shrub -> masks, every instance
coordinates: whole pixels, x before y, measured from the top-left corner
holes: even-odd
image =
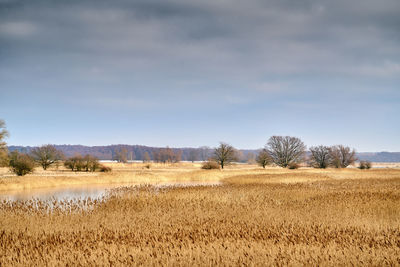
[[[82,157],[80,157],[76,162],[75,169],[76,167],[76,171],[80,171],[84,170],[85,166],[85,163]]]
[[[264,168],[266,168],[264,167],[272,162],[272,159],[269,154],[267,150],[266,149],[262,149],[264,150],[261,150],[256,159],[256,162],[261,166]]]
[[[68,159],[64,162],[64,166],[68,169],[71,169],[73,171],[75,168],[75,162],[73,160],[69,159]]]
[[[8,152],[5,148],[4,150],[0,148],[0,167],[8,167],[9,165],[9,161]]]
[[[9,165],[11,169],[11,171],[18,175],[18,176],[22,176],[27,174],[33,172],[35,166],[35,162],[34,161],[29,155],[25,154],[21,154],[16,151],[15,151],[10,154],[10,158]]]
[[[100,172],[111,172],[112,170],[112,168],[107,166],[101,165],[99,167]]]
[[[64,166],[69,169],[73,171],[84,171],[89,172],[89,171],[93,172],[100,168],[100,165],[97,158],[93,156],[87,154],[85,157],[80,156],[82,155],[77,155],[73,157],[71,157],[64,162]]]
[[[372,168],[372,166],[371,162],[367,161],[366,164],[366,169],[368,169]]]
[[[301,166],[300,165],[294,162],[290,162],[292,163],[289,163],[287,167],[290,169],[297,169]]]
[[[151,164],[146,164],[144,167],[148,169],[150,169],[151,168]]]
[[[73,171],[81,171],[85,166],[84,160],[82,156],[81,155],[77,155],[75,156],[70,158],[65,161],[64,164],[65,167],[72,170]]]
[[[97,158],[93,156],[87,154],[83,159],[83,163],[85,171],[88,172],[88,171],[95,172],[97,168],[98,169],[100,164],[99,163]]]
[[[208,170],[215,169],[219,169],[220,167],[220,166],[217,162],[213,161],[206,161],[208,162],[204,162],[201,168],[204,169]]]
[[[372,165],[370,161],[360,161],[359,169],[369,169],[373,166]]]

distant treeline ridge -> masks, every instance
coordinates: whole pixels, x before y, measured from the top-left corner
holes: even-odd
[[[138,145],[120,145],[98,146],[68,145],[53,145],[59,150],[63,152],[68,158],[77,154],[85,155],[88,154],[96,157],[101,160],[111,160],[115,159],[116,154],[123,149],[127,151],[127,160],[144,160],[146,151],[151,160],[154,160],[154,155],[158,153],[163,148]],[[170,148],[176,153],[181,155],[181,160],[186,161],[203,161],[208,159],[213,153],[214,149],[209,147],[192,148]],[[365,152],[361,153],[357,153],[357,158],[360,160],[367,160],[373,162],[400,162],[400,152]],[[254,159],[261,149],[255,150],[247,149],[249,150],[238,150],[239,154],[239,162],[245,162]],[[16,150],[23,153],[28,153],[36,147],[24,146],[8,146],[9,151],[13,151]]]

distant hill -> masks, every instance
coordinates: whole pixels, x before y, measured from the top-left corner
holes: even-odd
[[[158,151],[162,148],[156,147],[152,147],[137,145],[126,145],[118,144],[120,145],[98,146],[68,145],[55,145],[56,148],[60,150],[68,157],[78,154],[84,155],[89,154],[94,156],[102,160],[110,160],[114,159],[115,153],[123,148],[127,150],[127,156],[128,160],[143,160],[144,154],[147,152],[152,160],[153,158],[153,153]],[[203,147],[201,148],[170,148],[175,152],[181,152],[181,160],[189,160],[191,154],[194,154],[190,151],[195,151],[196,160],[205,160],[212,154],[212,148]],[[35,147],[26,146],[9,146],[8,148],[10,152],[16,150],[24,153],[28,153]]]
[[[373,162],[400,162],[400,152],[373,152],[368,153],[364,152],[365,153],[358,153],[357,156],[359,159],[360,160],[367,160]]]
[[[138,160],[142,160],[145,153],[147,152],[152,160],[153,158],[153,153],[158,151],[162,148],[156,147],[152,147],[137,145],[127,145],[117,144],[119,145],[99,146],[67,145],[55,145],[56,148],[62,151],[67,157],[72,156],[78,153],[82,155],[90,154],[102,160],[111,160],[114,158],[116,151],[125,148],[128,152],[128,159]],[[368,160],[372,162],[400,162],[400,152],[361,152],[363,153],[357,153],[358,160]],[[213,154],[213,149],[208,147],[202,147],[198,148],[172,148],[173,152],[181,152],[181,160],[191,160],[195,154],[196,160],[206,160]],[[245,162],[250,158],[254,158],[254,156],[258,154],[259,150],[249,150],[240,150],[240,161]],[[12,151],[16,150],[24,153],[28,153],[35,147],[25,146],[8,146],[9,150]]]

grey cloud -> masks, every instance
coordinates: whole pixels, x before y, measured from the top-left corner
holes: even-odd
[[[35,26],[29,23],[21,21],[17,21],[19,22],[7,22],[1,25],[0,26],[0,34],[4,35],[10,38],[15,38],[33,36],[31,35],[35,34],[36,30]]]
[[[316,1],[312,0],[296,1],[236,1],[189,1],[177,0],[157,1],[153,0],[129,1],[120,0],[116,1],[91,0],[77,1],[19,1],[0,2],[0,38],[3,42],[1,55],[16,65],[22,60],[31,62],[54,71],[59,68],[65,75],[91,77],[93,68],[105,75],[113,76],[117,80],[131,72],[140,73],[142,77],[158,75],[163,79],[183,76],[192,76],[199,80],[203,78],[224,79],[230,77],[240,83],[274,75],[312,75],[319,73],[358,75],[398,75],[397,67],[400,61],[400,39],[394,33],[399,27],[399,2],[395,0],[374,1],[370,0],[357,4],[346,1]],[[20,37],[12,40],[11,35]]]

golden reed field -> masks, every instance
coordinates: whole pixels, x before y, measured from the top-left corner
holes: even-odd
[[[61,169],[40,172],[21,178],[10,176],[2,169],[0,190],[16,189],[89,183],[149,183],[141,186],[123,186],[111,191],[107,197],[101,200],[55,201],[51,203],[38,200],[12,202],[4,200],[0,203],[0,266],[89,265],[141,265],[188,266],[243,265],[247,266],[284,265],[298,266],[305,265],[339,266],[343,265],[384,266],[400,266],[400,169],[376,169],[366,170],[350,169],[338,170],[334,169],[320,170],[303,168],[296,170],[274,168],[262,169],[255,166],[232,166],[222,171],[212,171],[200,170],[198,165],[182,164],[169,166],[153,165],[148,169],[139,164],[114,165],[114,172],[107,174],[73,174]],[[169,181],[205,181],[222,182],[218,186],[166,187],[155,186],[149,184]]]

